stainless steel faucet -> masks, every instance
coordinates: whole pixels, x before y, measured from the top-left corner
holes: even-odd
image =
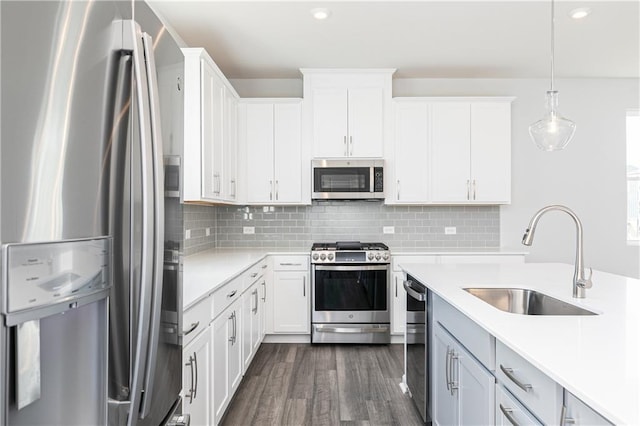
[[[571,209],[561,205],[550,205],[539,210],[532,218],[522,238],[522,245],[531,246],[533,242],[534,234],[537,224],[541,216],[549,211],[556,210],[565,212],[573,219],[576,225],[576,257],[573,281],[573,298],[586,298],[586,289],[592,288],[592,271],[590,267],[589,277],[585,279],[585,271],[583,259],[583,230],[581,221]]]

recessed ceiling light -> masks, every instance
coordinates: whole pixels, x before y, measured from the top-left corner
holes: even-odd
[[[315,8],[311,10],[311,13],[314,18],[318,20],[323,20],[328,19],[331,14],[330,10],[325,8]]]
[[[569,14],[571,18],[576,19],[580,19],[584,18],[590,14],[591,13],[591,9],[587,7],[582,7],[584,8],[578,8],[571,10]]]

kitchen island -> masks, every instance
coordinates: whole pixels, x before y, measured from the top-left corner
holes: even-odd
[[[640,310],[637,305],[640,298],[640,280],[598,271],[593,272],[593,288],[589,289],[585,299],[572,298],[573,265],[563,264],[450,264],[430,265],[400,264],[402,269],[505,345],[608,420],[616,424],[640,425]],[[470,287],[504,287],[532,289],[597,313],[590,316],[555,316],[521,315],[501,311],[462,289]]]

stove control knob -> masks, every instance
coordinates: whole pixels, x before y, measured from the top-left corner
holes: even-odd
[[[324,261],[326,258],[326,256],[323,252],[320,256],[321,261]]]
[[[375,256],[376,261],[379,261],[381,259],[381,255],[378,253],[376,253]]]
[[[371,260],[369,261],[373,260],[374,256],[373,253],[369,252],[367,256],[368,260]]]
[[[313,253],[312,257],[314,261],[317,261],[319,257],[319,254],[317,253]]]
[[[334,255],[333,253],[329,253],[327,257],[329,261],[332,261],[334,259]]]
[[[382,257],[385,261],[389,259],[390,255],[389,257],[389,253],[384,253]]]

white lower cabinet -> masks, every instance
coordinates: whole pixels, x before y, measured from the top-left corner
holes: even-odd
[[[260,304],[259,287],[258,283],[254,283],[243,295],[242,300],[242,350],[243,370],[246,371],[250,364],[261,342],[262,316],[262,309]]]
[[[511,393],[500,384],[496,384],[496,409],[495,413],[496,419],[496,425],[501,426],[511,426],[516,425],[527,426],[531,425],[542,426],[542,423],[537,420]]]
[[[272,303],[273,333],[306,334],[310,333],[310,303],[309,256],[274,256],[273,268]]]
[[[495,380],[491,373],[475,360],[471,354],[459,343],[439,324],[434,324],[432,375],[432,399],[433,421],[435,425],[487,425],[494,424],[494,386]]]
[[[212,350],[210,329],[207,328],[188,344],[183,348],[183,390],[184,394],[182,407],[183,413],[191,415],[191,424],[195,426],[206,426],[212,424],[211,413],[211,379],[212,375],[211,364],[211,356]]]
[[[613,425],[611,423],[594,411],[571,393],[565,390],[564,393],[564,404],[565,408],[564,417],[561,421],[561,424],[568,425],[583,425],[598,426]]]
[[[219,423],[228,405],[235,390],[238,386],[242,377],[242,353],[241,348],[242,344],[241,337],[242,333],[241,302],[236,301],[214,320],[212,325],[213,345],[213,407],[215,422]]]

